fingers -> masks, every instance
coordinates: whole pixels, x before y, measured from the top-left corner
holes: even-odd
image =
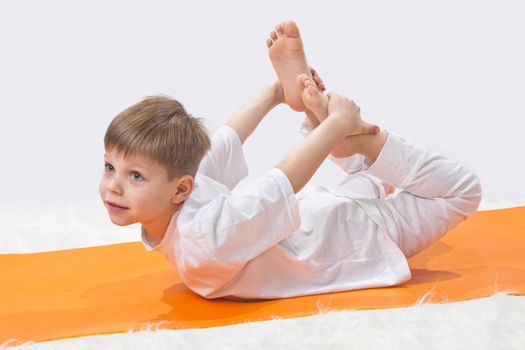
[[[306,83],[307,81],[311,81],[320,92],[324,92],[326,90],[325,86],[323,82],[317,74],[314,68],[310,67],[310,72],[312,76],[311,77],[304,73],[300,74],[297,78],[297,80],[302,90],[306,87]]]
[[[311,96],[322,93],[320,92],[319,86],[311,77],[303,73],[298,76],[297,79],[299,85],[302,90],[306,90],[307,93]]]
[[[319,89],[319,90],[324,92],[326,89],[325,85],[324,84],[318,77],[315,77],[313,78],[316,85]]]
[[[328,100],[328,113],[331,114],[335,111],[337,110],[342,111],[345,109],[343,101],[342,96],[332,92],[331,92],[327,94]]]
[[[325,95],[327,95],[329,99],[339,100],[343,98],[344,98],[344,96],[336,93],[334,92],[330,92]]]
[[[354,101],[348,98],[343,95],[336,94],[336,93],[331,92],[327,94],[328,98],[329,98],[328,103],[328,109],[329,113],[336,110],[344,114],[352,115],[356,118],[360,120],[360,106],[356,105]],[[356,126],[358,129],[360,124],[356,123]]]
[[[310,67],[310,72],[315,83],[319,89],[320,90],[324,92],[326,89],[324,83],[320,77],[317,73],[317,71],[312,67]]]

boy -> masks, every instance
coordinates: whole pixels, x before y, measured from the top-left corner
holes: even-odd
[[[411,278],[406,258],[425,248],[475,211],[480,203],[481,189],[477,176],[457,163],[421,148],[393,133],[389,133],[361,120],[359,110],[353,101],[335,94],[322,95],[323,83],[308,68],[302,50],[287,44],[301,40],[294,22],[286,22],[271,34],[270,50],[281,47],[278,60],[270,53],[280,81],[265,89],[215,133],[210,142],[200,121],[188,115],[177,101],[160,97],[146,99],[122,112],[112,121],[105,135],[106,163],[100,186],[100,193],[114,224],[125,225],[138,222],[142,223],[142,236],[146,249],[159,251],[176,267],[183,282],[192,290],[206,298],[255,299],[280,298],[399,284]],[[235,186],[248,172],[241,145],[271,109],[283,101],[298,110],[308,110],[304,129],[308,136],[285,156],[273,169],[240,188]],[[330,153],[330,157],[349,173],[343,182],[330,188],[320,187],[299,192]],[[376,177],[403,190],[396,196],[387,196],[383,184]]]

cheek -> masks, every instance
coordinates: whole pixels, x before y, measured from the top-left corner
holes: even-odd
[[[135,188],[136,189],[131,190],[126,193],[127,200],[129,204],[133,206],[133,208],[137,209],[145,213],[150,212],[154,212],[159,204],[156,195],[151,191],[146,188],[139,189]]]
[[[164,188],[160,189],[151,189],[150,187],[150,191],[141,191],[136,193],[134,200],[138,203],[140,203],[140,206],[147,210],[152,211],[156,211],[164,209],[169,203],[169,196]]]
[[[102,177],[99,184],[99,194],[102,200],[104,199],[104,195],[106,186],[106,183],[104,178],[102,175]]]

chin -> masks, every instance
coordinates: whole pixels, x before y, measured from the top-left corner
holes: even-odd
[[[113,216],[110,213],[109,215],[110,219],[113,224],[120,226],[127,226],[133,224],[137,222],[136,220],[131,220],[128,218],[124,218]]]
[[[135,222],[125,222],[122,220],[116,220],[112,218],[110,218],[112,223],[118,226],[127,226],[132,224]]]

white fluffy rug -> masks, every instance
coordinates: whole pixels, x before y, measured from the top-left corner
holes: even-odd
[[[319,315],[304,318],[286,319],[247,323],[224,327],[171,331],[158,331],[146,330],[142,332],[82,337],[34,344],[28,343],[12,349],[217,349],[361,349],[411,349],[525,349],[525,297],[510,296],[501,291],[491,297],[462,302],[439,304],[425,304],[424,300],[412,307],[381,310],[354,310],[330,312],[321,309]],[[74,204],[23,202],[19,203],[0,203],[0,253],[20,253],[64,249],[139,240],[138,227],[119,228],[110,223],[102,206],[97,204]],[[525,200],[490,199],[482,201],[481,210],[525,205]],[[0,350],[9,344],[4,343]]]

